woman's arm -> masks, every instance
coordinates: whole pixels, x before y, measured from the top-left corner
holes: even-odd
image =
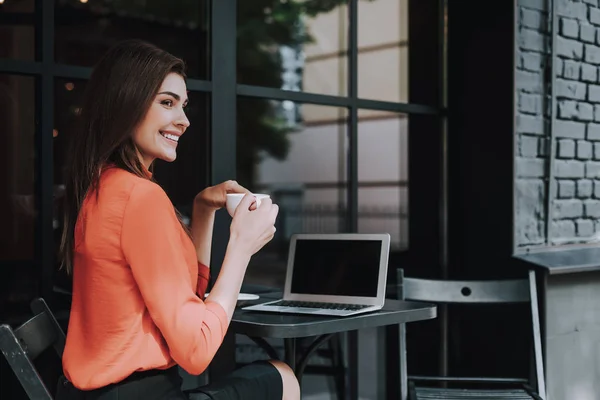
[[[230,320],[222,305],[209,301],[205,302],[195,294],[190,277],[189,258],[186,257],[181,239],[181,228],[169,199],[165,192],[157,185],[151,182],[139,182],[132,189],[123,217],[121,233],[121,247],[144,303],[152,319],[168,345],[170,354],[179,365],[191,374],[199,374],[207,367],[221,344]],[[241,270],[244,265],[237,265]]]
[[[250,257],[272,238],[274,231],[273,225],[279,208],[268,200],[263,202],[260,208],[254,211],[249,210],[254,196],[245,196],[231,226],[230,240],[223,265],[209,299],[205,302],[194,293],[190,279],[189,266],[184,253],[181,238],[181,229],[171,202],[165,192],[157,185],[151,182],[139,182],[132,190],[123,217],[121,235],[121,247],[150,316],[167,342],[171,356],[183,368],[191,374],[199,374],[208,366],[222,342],[235,308],[239,291]]]
[[[203,298],[209,283],[212,240],[213,231],[216,211],[226,205],[227,193],[243,193],[249,191],[235,181],[229,180],[217,185],[208,187],[197,194],[194,200],[190,230],[198,261],[198,270],[197,293],[200,298]],[[233,258],[240,258],[238,255]],[[229,260],[226,258],[225,263]]]
[[[273,204],[270,199],[263,200],[262,204],[257,210],[254,206],[255,200],[253,195],[248,195],[243,198],[234,215],[230,230],[230,236],[223,263],[218,276],[209,296],[208,300],[216,302],[222,306],[230,322],[237,303],[237,297],[241,287],[250,258],[254,254],[273,238],[275,231],[274,225],[278,210],[278,206]]]
[[[203,265],[209,267],[210,265],[212,238],[216,210],[213,208],[203,204],[198,200],[194,201],[191,223],[191,232],[192,238],[196,251],[198,262]]]

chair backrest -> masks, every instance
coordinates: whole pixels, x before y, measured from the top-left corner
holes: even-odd
[[[408,278],[406,277],[402,280],[398,279],[401,283],[405,299],[410,300],[440,303],[522,303],[530,301],[529,284],[528,279],[483,281],[462,281],[434,280],[415,278]]]
[[[529,303],[531,312],[536,386],[539,394],[542,398],[546,398],[545,381],[542,352],[539,314],[535,271],[529,271],[527,278],[506,280],[475,280],[471,281],[447,280],[436,280],[417,278],[408,278],[403,276],[401,268],[398,272],[398,290],[400,299],[438,303],[500,304],[519,303]]]
[[[65,343],[65,336],[63,331],[44,300],[39,298],[32,301],[31,306],[34,316],[15,329],[6,324],[0,325],[0,349],[2,353],[30,399],[52,399],[50,392],[45,385],[33,363],[36,358],[49,347],[53,346],[59,357],[62,357]]]

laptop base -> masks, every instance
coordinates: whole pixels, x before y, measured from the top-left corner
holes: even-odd
[[[271,312],[297,314],[319,315],[330,316],[338,316],[342,317],[365,313],[380,310],[384,305],[371,305],[356,309],[334,309],[310,307],[292,306],[286,306],[276,305],[274,304],[283,301],[281,299],[270,302],[243,307],[242,310]]]

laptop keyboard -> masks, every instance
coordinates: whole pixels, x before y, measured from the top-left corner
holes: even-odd
[[[280,300],[280,301],[268,304],[273,306],[298,307],[320,309],[343,310],[348,310],[352,311],[370,307],[369,305],[344,304],[336,303],[327,303],[315,302]]]

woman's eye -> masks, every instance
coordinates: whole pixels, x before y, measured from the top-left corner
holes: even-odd
[[[165,100],[160,103],[168,107],[172,107],[173,105],[173,101],[171,100]]]

